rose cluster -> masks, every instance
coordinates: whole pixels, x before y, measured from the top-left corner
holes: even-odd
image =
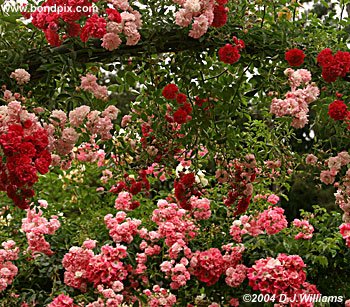
[[[238,215],[244,213],[247,209],[250,203],[252,197],[253,191],[253,187],[252,183],[255,181],[257,172],[255,156],[252,154],[250,154],[245,157],[243,162],[236,160],[231,164],[230,163],[231,168],[230,173],[221,170],[217,170],[216,175],[219,182],[228,182],[232,189],[228,194],[227,198],[224,199],[224,204],[229,207],[230,207],[237,202],[235,211],[233,215]]]
[[[97,77],[89,73],[85,76],[81,76],[81,83],[80,88],[84,90],[84,91],[91,92],[97,99],[101,99],[106,100],[108,96],[107,86],[102,86],[97,83]]]
[[[343,100],[334,100],[328,107],[328,114],[333,120],[338,121],[346,121],[348,128],[349,130],[350,128],[350,112],[348,109],[347,105],[345,104]],[[338,94],[338,97],[342,95]]]
[[[4,291],[6,289],[8,285],[12,284],[14,278],[17,274],[18,270],[18,268],[11,262],[18,259],[19,249],[20,248],[16,247],[16,243],[12,240],[8,240],[8,241],[2,243],[2,245],[3,249],[0,249],[0,292]]]
[[[141,221],[136,219],[126,218],[126,213],[122,211],[117,212],[115,219],[111,214],[106,215],[104,219],[106,225],[109,230],[109,234],[111,238],[112,238],[114,242],[119,243],[124,242],[128,244],[132,242],[136,234],[138,234],[138,228],[141,224]]]
[[[243,40],[233,37],[234,44],[229,44],[229,43],[219,49],[218,53],[220,61],[225,63],[228,64],[233,64],[237,62],[240,58],[240,51],[245,48],[245,44]]]
[[[75,305],[73,299],[67,295],[66,295],[62,293],[56,297],[54,299],[51,303],[46,306],[49,307],[77,307],[77,305]]]
[[[317,60],[318,64],[322,67],[322,76],[325,81],[329,83],[335,82],[339,77],[345,77],[348,72],[349,72],[350,68],[350,52],[337,51],[334,55],[331,49],[327,48],[318,53]]]
[[[234,246],[230,244],[222,246],[222,248],[225,252],[224,256],[218,248],[211,248],[205,251],[197,251],[191,256],[189,272],[203,282],[208,286],[214,285],[218,281],[222,274],[226,273],[226,278],[225,280],[228,285],[232,287],[238,287],[243,282],[246,277],[246,272],[247,268],[243,265],[239,264],[242,258],[242,253],[244,249],[240,246]]]
[[[308,115],[309,109],[308,105],[316,100],[319,94],[319,89],[314,83],[310,83],[311,79],[311,74],[308,70],[300,69],[295,71],[291,68],[285,69],[285,73],[288,77],[291,88],[291,91],[287,92],[284,99],[273,98],[271,106],[269,111],[279,117],[286,116],[292,116],[293,120],[290,126],[297,128],[303,128],[308,122]],[[305,87],[297,89],[300,85]]]
[[[184,94],[179,92],[179,91],[178,87],[174,84],[169,84],[164,87],[164,88],[162,92],[163,97],[168,100],[176,100],[177,104],[179,105],[178,109],[174,112],[173,111],[172,115],[168,114],[166,116],[166,120],[170,123],[184,124],[185,123],[191,120],[192,118],[190,114],[192,113],[192,109],[191,104],[187,102],[187,96]],[[168,112],[172,111],[170,107],[168,107]]]
[[[248,234],[251,236],[257,236],[265,232],[269,235],[277,234],[288,226],[288,223],[284,214],[284,209],[279,207],[275,207],[269,206],[269,208],[260,213],[256,217],[244,215],[240,217],[240,219],[234,221],[230,229],[230,234],[236,242],[242,242],[242,235]]]
[[[227,16],[228,10],[225,6],[229,0],[173,0],[173,2],[179,4],[181,7],[181,9],[175,13],[175,22],[178,26],[183,27],[187,27],[192,24],[191,30],[189,32],[189,36],[197,39],[204,35],[208,30],[209,27],[212,26],[217,28],[225,25],[227,21]]]
[[[296,48],[288,50],[285,54],[285,58],[289,65],[295,67],[300,66],[303,64],[305,56],[304,52],[301,50]]]
[[[293,224],[293,225],[296,229],[300,230],[298,234],[293,237],[297,240],[300,239],[308,240],[312,238],[314,230],[314,227],[310,224],[308,220],[304,220],[294,219]]]
[[[288,303],[292,306],[313,306],[313,303],[299,301],[303,294],[319,294],[319,293],[315,286],[306,282],[306,274],[303,270],[306,266],[300,256],[294,255],[279,254],[276,259],[269,257],[265,259],[256,260],[253,266],[248,269],[248,274],[249,284],[254,290],[258,290],[263,294],[273,294],[278,303],[281,299],[284,305]],[[292,301],[296,298],[296,301]]]
[[[148,302],[148,306],[153,307],[163,306],[168,307],[175,305],[176,301],[176,296],[170,293],[169,290],[162,288],[158,285],[154,285],[152,289],[154,291],[153,292],[149,289],[144,290],[143,292],[147,297]]]
[[[335,194],[335,201],[338,206],[344,211],[343,219],[346,223],[350,222],[350,171],[348,167],[350,161],[350,154],[346,151],[341,151],[337,156],[328,158],[325,162],[327,169],[320,172],[320,181],[327,185],[333,184],[337,187],[337,191]],[[337,175],[342,173],[342,168],[347,166],[347,169],[344,174],[339,181],[335,183],[336,177]]]
[[[107,1],[103,10],[98,10],[97,6],[93,3],[94,1],[84,0],[80,1],[76,0],[71,1],[63,0],[54,1],[52,0],[47,0],[40,5],[42,6],[32,13],[24,14],[26,18],[30,18],[33,25],[44,32],[46,38],[49,44],[53,46],[60,46],[64,40],[70,37],[80,37],[82,42],[87,42],[89,38],[98,38],[102,40],[102,47],[110,51],[118,48],[122,42],[120,35],[125,35],[127,45],[136,45],[140,38],[139,29],[142,25],[140,13],[132,8],[127,1],[109,1],[114,7],[107,6]]]
[[[64,170],[69,168],[74,157],[73,150],[80,137],[82,132],[86,133],[90,137],[91,145],[85,144],[80,147],[77,154],[78,159],[87,161],[98,160],[102,163],[104,159],[104,152],[96,150],[94,139],[95,139],[99,136],[101,140],[108,140],[112,138],[111,130],[113,129],[113,125],[112,121],[116,119],[119,113],[119,109],[112,105],[108,106],[104,111],[91,110],[89,106],[83,105],[69,112],[68,117],[64,111],[60,110],[53,110],[50,116],[50,124],[43,124],[49,136],[49,149],[52,154],[53,166],[60,165]]]
[[[38,256],[38,253],[43,253],[49,256],[53,255],[53,252],[50,247],[50,245],[45,239],[45,234],[53,235],[57,230],[60,226],[60,222],[58,221],[58,217],[53,215],[49,221],[41,215],[43,214],[42,209],[34,207],[34,208],[26,210],[27,214],[26,218],[22,219],[22,226],[21,228],[26,234],[27,239],[29,247],[28,246],[28,251],[30,251],[34,257]],[[39,201],[43,207],[42,203],[46,207],[47,205],[46,201]]]
[[[177,243],[181,245],[187,242],[192,238],[196,236],[196,232],[198,229],[193,220],[192,221],[187,213],[187,211],[181,208],[175,203],[169,203],[165,200],[159,200],[157,206],[158,208],[153,211],[152,217],[152,221],[158,225],[157,238],[165,238],[165,242],[167,246],[171,247]]]
[[[191,201],[191,197],[194,196],[199,196],[201,195],[200,191],[196,188],[195,179],[195,174],[193,173],[187,173],[181,172],[178,179],[175,179],[174,183],[175,195],[180,207],[187,210],[191,210],[193,206],[193,204]]]
[[[34,195],[33,185],[38,181],[38,177],[37,173],[44,174],[48,172],[51,161],[51,155],[49,151],[49,143],[47,130],[43,128],[34,114],[27,112],[20,102],[13,100],[6,106],[0,106],[0,190],[7,192],[8,197],[14,201],[15,205],[23,209],[28,208],[29,204],[28,199]]]
[[[95,248],[95,241],[87,240],[83,243],[83,247],[72,247],[64,257],[62,262],[64,269],[65,267],[64,280],[65,284],[74,288],[80,289],[82,291],[86,291],[88,283],[93,283],[94,287],[103,286],[108,287],[117,292],[117,289],[113,289],[117,287],[116,282],[121,282],[127,277],[128,273],[127,269],[121,260],[127,256],[126,247],[118,244],[114,247],[107,245],[102,246],[100,254],[96,254],[91,250]]]

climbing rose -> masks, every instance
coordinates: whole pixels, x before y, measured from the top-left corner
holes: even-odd
[[[219,55],[219,60],[225,63],[229,64],[233,64],[237,62],[239,60],[240,56],[238,48],[235,46],[230,45],[232,44],[226,44],[225,46],[220,48],[218,53]]]
[[[214,18],[212,23],[211,26],[219,28],[225,25],[227,21],[227,15],[228,9],[226,8],[222,5],[218,5],[214,7]]]
[[[329,106],[328,114],[332,119],[337,120],[344,120],[347,114],[347,107],[345,103],[343,101],[339,100],[334,100]]]
[[[177,94],[179,91],[178,87],[174,84],[169,84],[165,86],[162,92],[163,97],[169,100],[172,100],[176,98]]]
[[[300,66],[302,65],[304,61],[305,55],[303,51],[295,48],[295,49],[288,50],[285,54],[285,58],[290,66]]]

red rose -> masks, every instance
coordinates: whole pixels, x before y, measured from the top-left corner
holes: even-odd
[[[38,180],[37,173],[37,169],[31,165],[29,164],[25,164],[23,165],[18,165],[16,168],[16,182],[18,186],[22,186],[26,185],[30,186],[34,185],[37,181]]]
[[[39,158],[35,160],[35,166],[37,170],[40,174],[45,174],[49,171],[49,167],[51,163],[51,159],[49,160],[45,158]]]
[[[109,8],[107,8],[106,11],[107,15],[108,13],[108,18],[109,20],[114,22],[121,23],[122,19],[120,14],[117,10]]]
[[[332,63],[333,59],[333,57],[331,49],[327,48],[325,49],[324,49],[318,54],[317,58],[317,62],[322,66],[327,66]]]
[[[51,46],[56,47],[60,46],[62,43],[62,42],[57,32],[52,30],[48,28],[47,28],[44,32],[46,39]]]
[[[187,119],[187,115],[188,115],[186,111],[181,108],[180,108],[173,114],[174,118],[174,121],[179,124],[181,124],[186,123]]]
[[[174,84],[169,84],[165,86],[162,92],[163,97],[169,100],[177,99],[176,98],[179,91],[178,87]]]
[[[79,35],[81,31],[81,26],[79,24],[72,22],[70,23],[68,23],[67,31],[69,36],[71,37],[75,37]]]
[[[218,53],[219,55],[219,60],[225,63],[229,64],[233,64],[239,60],[240,56],[238,48],[235,46],[230,45],[232,44],[226,44],[225,46],[220,48]]]
[[[345,103],[343,101],[339,100],[334,100],[329,106],[329,108],[328,113],[331,118],[335,120],[344,120],[347,115],[347,107]]]
[[[214,8],[214,18],[212,23],[211,26],[219,28],[225,25],[227,21],[227,8],[226,8],[222,5],[216,5]]]
[[[305,55],[303,51],[298,49],[291,49],[285,53],[285,58],[288,62],[290,66],[298,66],[302,65],[304,61]]]
[[[227,4],[228,0],[216,0],[216,1],[219,5],[223,5]]]
[[[101,17],[100,17],[96,14],[93,15],[93,16],[88,19],[87,20],[81,32],[80,37],[82,41],[82,42],[86,42],[90,37],[97,38],[102,38],[107,32],[106,27],[107,23],[105,19]]]
[[[142,182],[135,182],[131,185],[130,189],[130,193],[134,195],[139,194],[137,193],[141,192],[142,188]]]
[[[185,94],[181,93],[179,93],[176,98],[177,103],[182,104],[184,104],[187,100],[187,96]]]
[[[34,157],[36,154],[35,146],[32,143],[28,142],[24,142],[19,145],[19,152],[21,155],[25,155],[30,157]]]

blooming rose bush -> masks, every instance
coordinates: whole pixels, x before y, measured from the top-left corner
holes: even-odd
[[[8,33],[23,35],[23,30],[36,37],[35,27],[42,31],[51,46],[64,46],[52,50],[43,48],[39,58],[26,61],[23,45],[20,53],[21,64],[10,71],[5,67],[0,97],[0,232],[3,244],[0,253],[0,305],[9,306],[213,306],[240,306],[244,294],[275,295],[268,305],[313,306],[310,302],[292,301],[306,294],[342,297],[344,303],[350,291],[348,280],[350,247],[349,167],[350,163],[348,133],[341,125],[349,122],[348,102],[350,94],[347,84],[350,54],[345,49],[348,42],[344,19],[329,32],[331,13],[320,19],[301,10],[298,2],[276,3],[272,6],[260,1],[197,0],[160,2],[116,0],[104,3],[84,1],[43,2],[41,8],[70,5],[72,12],[52,12],[37,10],[31,14],[31,25],[15,28],[12,19],[0,18],[0,27],[6,29],[0,40],[0,53],[3,43],[8,49]],[[27,36],[27,44],[34,49],[42,43]],[[99,11],[78,12],[80,5]],[[141,15],[143,24],[140,44]]]

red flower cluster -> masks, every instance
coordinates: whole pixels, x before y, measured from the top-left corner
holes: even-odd
[[[162,92],[163,97],[167,99],[168,100],[176,100],[176,102],[181,106],[171,115],[166,114],[166,120],[170,123],[184,124],[185,123],[191,120],[192,118],[190,114],[192,113],[192,109],[191,104],[187,102],[187,96],[184,94],[179,92],[179,91],[178,87],[174,84],[169,84],[164,87],[164,88]]]
[[[63,0],[47,0],[42,4],[40,8],[31,14],[25,14],[26,19],[32,17],[32,22],[34,26],[42,30],[45,34],[46,38],[50,45],[54,46],[58,46],[62,44],[62,40],[68,37],[75,37],[79,35],[82,41],[85,42],[91,37],[96,38],[102,38],[107,32],[106,28],[107,22],[104,17],[100,17],[96,14],[92,15],[93,11],[92,2],[87,0],[75,0],[71,1]],[[115,9],[107,8],[106,11],[108,21],[120,23],[122,19],[120,13]],[[88,17],[83,28],[79,23],[84,17]],[[52,10],[52,6],[56,8],[56,10]]]
[[[25,209],[29,207],[28,198],[33,196],[35,192],[31,189],[38,179],[37,172],[44,174],[48,172],[51,161],[51,155],[47,149],[49,143],[47,132],[44,128],[39,128],[35,130],[31,129],[33,122],[28,119],[22,125],[18,124],[10,125],[6,133],[0,134],[0,147],[4,154],[2,162],[0,159],[0,190],[5,191],[18,207]]]
[[[234,215],[242,214],[246,211],[250,203],[253,191],[252,181],[254,183],[256,176],[256,161],[254,155],[247,155],[245,158],[246,161],[242,163],[236,160],[234,164],[234,169],[230,176],[229,181],[233,191],[229,191],[228,196],[224,201],[224,204],[229,207],[237,201],[237,206]]]
[[[224,45],[226,46],[220,48],[218,52],[219,58],[219,60],[225,63],[229,64],[233,64],[235,63],[239,60],[240,56],[240,51],[245,48],[245,44],[243,40],[240,40],[235,37],[233,37],[234,45],[228,44]]]
[[[310,302],[303,302],[299,301],[303,294],[319,294],[317,287],[306,282],[306,275],[303,269],[306,266],[300,256],[294,255],[279,254],[277,259],[269,257],[265,259],[257,260],[253,266],[248,271],[249,285],[255,290],[259,290],[263,294],[271,294],[276,296],[277,303],[281,300],[285,304],[290,303],[290,306],[310,306]]]
[[[50,45],[55,46],[59,46],[62,42],[61,38],[58,32],[62,28],[62,20],[64,24],[63,26],[64,32],[68,32],[68,36],[73,37],[79,35],[81,29],[79,24],[77,23],[81,18],[85,16],[89,16],[89,12],[91,12],[92,3],[87,0],[77,1],[70,1],[68,5],[68,0],[60,0],[56,1],[52,0],[48,0],[41,5],[41,9],[36,11],[31,14],[32,20],[33,25],[38,28],[44,31],[46,38]],[[57,7],[57,11],[54,12],[49,8],[55,5]],[[81,7],[85,8],[87,12],[82,12]],[[62,8],[62,12],[56,12],[59,10],[61,11]],[[70,11],[66,8],[69,7]]]
[[[344,120],[347,116],[348,112],[346,104],[341,100],[334,100],[329,106],[328,110],[328,114],[332,119],[337,120]]]
[[[336,81],[338,77],[345,77],[348,72],[349,72],[350,68],[350,53],[346,52],[338,51],[334,56],[332,53],[332,49],[327,48],[322,50],[317,57],[317,61],[322,68],[322,76],[326,82],[332,83]]]
[[[125,181],[120,181],[108,191],[114,194],[117,194],[123,191],[126,191],[132,194],[132,195],[136,195],[142,191],[142,189],[149,191],[150,189],[150,184],[147,178],[147,176],[146,171],[142,170],[139,171],[139,176],[138,180],[136,180],[127,174],[124,175]],[[131,210],[135,209],[141,205],[138,201],[132,201],[130,207]]]
[[[95,255],[92,249],[96,246],[89,246],[90,244],[85,245],[85,240],[83,247],[72,247],[64,257],[62,261],[63,266],[66,270],[64,274],[64,283],[69,286],[85,292],[87,288],[87,283],[93,283],[94,287],[96,288],[101,285],[111,287],[117,281],[123,281],[128,275],[127,267],[121,260],[127,256],[126,247],[118,244],[115,248],[111,246],[107,245],[102,246],[100,254]]]
[[[285,60],[287,60],[289,65],[292,66],[296,66],[294,67],[300,66],[303,64],[305,56],[304,52],[302,50],[298,49],[295,48],[295,49],[288,50],[285,54]]]
[[[93,15],[93,16],[88,19],[87,20],[84,26],[81,31],[80,37],[83,42],[87,42],[90,37],[97,38],[102,38],[107,32],[106,27],[107,23],[105,19],[101,17],[100,17],[96,14]],[[119,20],[121,21],[120,14],[119,16]],[[116,10],[113,11],[117,12],[119,14]],[[110,15],[113,16],[114,19],[114,15]]]
[[[220,276],[224,273],[225,267],[225,262],[221,253],[219,249],[215,248],[210,248],[209,250],[201,252],[197,251],[191,259],[190,264],[191,266],[189,270],[191,274],[197,277],[201,281],[205,283],[209,286],[213,285],[219,280]]]
[[[202,194],[194,187],[195,181],[195,177],[194,173],[187,173],[189,174],[180,173],[180,178],[174,181],[175,195],[176,199],[178,200],[179,204],[180,207],[187,210],[191,210],[192,208],[191,202],[190,200],[191,196],[199,196]]]
[[[229,9],[224,6],[229,1],[225,0],[218,0],[217,3],[218,3],[214,8],[214,18],[212,23],[211,26],[218,28],[223,26],[225,25],[227,21],[227,16],[228,10]]]

